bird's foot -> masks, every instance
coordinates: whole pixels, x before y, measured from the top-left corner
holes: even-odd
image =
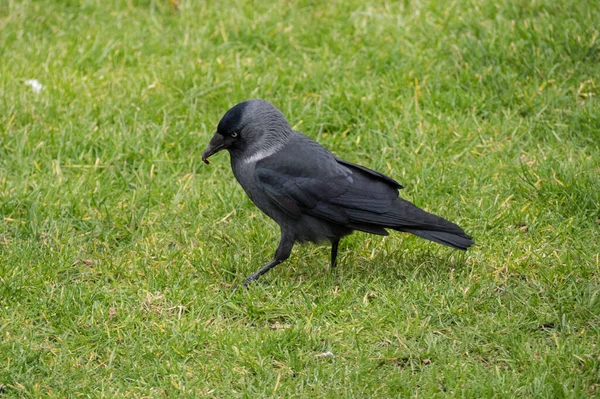
[[[255,273],[246,278],[246,279],[243,284],[246,288],[248,288],[250,284],[255,283],[253,282],[257,281],[260,276],[259,274]]]
[[[231,288],[231,292],[233,293],[237,292],[237,291],[240,287],[240,285],[236,284],[234,284]],[[247,288],[247,286],[243,286],[246,288]]]
[[[251,275],[240,285],[235,284],[237,285],[232,286],[232,292],[239,290],[237,289],[242,287],[249,290],[249,286],[258,282],[258,276],[254,277],[255,276]],[[260,283],[264,285],[268,285],[267,281],[261,280]]]

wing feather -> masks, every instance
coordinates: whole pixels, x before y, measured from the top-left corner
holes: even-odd
[[[297,218],[304,213],[325,219],[342,225],[379,234],[387,234],[383,228],[369,225],[375,224],[384,226],[387,218],[383,215],[390,212],[393,203],[398,197],[398,183],[375,171],[340,160],[316,143],[309,145],[311,162],[306,162],[305,155],[288,148],[258,162],[256,166],[256,173],[265,193],[269,196],[273,204],[290,216]],[[383,223],[374,223],[368,214],[376,214]]]

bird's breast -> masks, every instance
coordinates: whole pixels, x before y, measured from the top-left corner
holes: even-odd
[[[245,162],[241,160],[234,160],[232,157],[232,170],[236,179],[254,204],[262,211],[274,220],[278,221],[277,209],[273,207],[264,191],[261,189],[261,185],[256,175],[256,162]]]

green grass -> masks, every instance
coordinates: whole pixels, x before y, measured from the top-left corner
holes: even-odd
[[[547,398],[600,396],[600,4],[591,0],[330,1],[220,2],[149,0],[1,0],[0,5],[0,398],[21,397],[316,397],[534,397]],[[314,138],[341,157],[386,172],[406,186],[403,196],[462,225],[479,243],[466,254],[399,233],[384,238],[358,233],[342,241],[339,268],[328,269],[328,246],[297,246],[289,260],[247,291],[229,289],[270,259],[278,242],[278,227],[252,205],[233,177],[226,153],[215,156],[209,167],[199,157],[222,114],[233,104],[251,97],[266,98],[278,106],[296,128]],[[45,86],[38,95],[24,82],[34,77]],[[333,357],[316,356],[331,350]]]

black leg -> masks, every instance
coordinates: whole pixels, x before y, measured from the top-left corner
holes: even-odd
[[[258,271],[247,277],[244,283],[246,287],[251,283],[257,280],[261,276],[268,271],[279,264],[283,262],[282,260],[275,259],[270,262],[265,265],[266,266],[261,267]]]
[[[248,277],[247,278],[244,283],[244,286],[248,287],[251,283],[257,280],[261,276],[274,267],[283,262],[288,258],[294,245],[294,241],[289,236],[282,232],[281,239],[273,260]]]
[[[331,258],[331,268],[335,268],[336,266],[337,253],[338,251],[339,239],[332,243]]]

